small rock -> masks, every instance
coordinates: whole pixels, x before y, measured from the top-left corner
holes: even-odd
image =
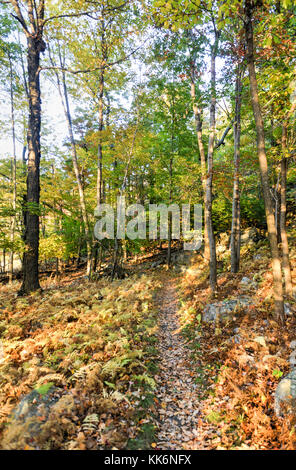
[[[217,253],[221,254],[225,252],[227,249],[225,245],[219,245],[217,248]]]
[[[256,281],[255,283],[253,278],[253,280],[245,276],[241,280],[241,287],[244,289],[253,289],[257,288],[257,286]]]
[[[284,306],[284,311],[285,315],[290,316],[288,315],[292,315],[292,309],[290,304],[289,303],[285,303]]]
[[[265,339],[263,336],[259,336],[255,338],[254,341],[264,347],[267,347]]]
[[[288,375],[281,380],[276,389],[275,394],[275,402],[274,406],[275,412],[277,416],[283,416],[282,407],[284,405],[286,405],[286,408],[289,413],[295,413],[296,409],[295,405],[296,401],[296,369],[293,369]]]
[[[249,278],[245,276],[245,278],[244,276],[241,280],[241,284],[250,285],[248,284],[252,283],[252,280]]]
[[[186,271],[187,274],[191,275],[196,276],[200,274],[200,269],[190,268],[189,267]]]
[[[241,336],[237,334],[229,338],[229,342],[232,343],[239,344],[241,341]]]
[[[151,264],[151,268],[156,268],[164,263],[164,260],[159,260],[157,261],[156,261]]]

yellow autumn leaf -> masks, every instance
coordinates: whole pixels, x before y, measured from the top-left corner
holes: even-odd
[[[267,399],[267,398],[263,393],[261,396],[261,400],[263,405],[266,403]]]

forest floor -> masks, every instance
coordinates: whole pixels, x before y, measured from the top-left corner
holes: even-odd
[[[156,393],[158,404],[156,424],[157,432],[157,448],[162,450],[194,449],[198,448],[194,442],[199,433],[198,424],[200,415],[199,398],[196,388],[200,387],[194,381],[194,374],[192,370],[192,363],[185,339],[181,334],[178,313],[178,301],[175,283],[176,279],[168,278],[163,287],[158,293],[156,300],[159,310],[159,316],[158,321],[159,329],[158,333],[159,369],[155,378],[157,386]]]
[[[58,280],[43,279],[43,291],[24,298],[16,297],[20,282],[0,286],[0,448],[5,449],[93,449],[292,449],[296,448],[295,418],[276,418],[274,411],[274,391],[282,376],[289,371],[290,342],[296,339],[295,300],[289,300],[291,313],[284,328],[279,326],[272,316],[272,279],[268,243],[264,241],[242,248],[242,269],[236,276],[229,272],[229,253],[219,254],[218,293],[213,299],[208,286],[208,271],[202,256],[196,253],[188,263],[169,270],[162,266],[152,269],[149,264],[132,270],[126,279],[111,282],[106,278],[90,282],[81,272],[73,272]],[[206,323],[202,321],[205,305],[235,298],[247,294],[252,300],[250,307],[238,310],[225,322]],[[292,274],[296,283],[296,253],[293,247],[291,254]],[[241,282],[246,275],[253,281],[248,287]],[[34,393],[33,401],[26,400]]]

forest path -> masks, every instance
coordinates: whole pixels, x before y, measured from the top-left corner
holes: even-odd
[[[159,330],[158,334],[159,370],[155,378],[157,383],[156,396],[159,402],[158,406],[156,423],[157,429],[157,449],[166,450],[198,449],[202,448],[198,438],[198,422],[200,418],[198,391],[199,386],[195,383],[190,371],[190,350],[185,346],[186,341],[179,332],[178,303],[176,288],[176,279],[169,278],[156,296],[156,301],[159,311]]]

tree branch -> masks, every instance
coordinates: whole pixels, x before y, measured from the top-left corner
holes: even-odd
[[[16,15],[12,14],[13,17],[18,21],[19,21],[23,28],[26,34],[28,35],[30,34],[23,16],[19,5],[18,0],[10,0],[9,3],[11,3],[16,13]]]
[[[53,66],[49,67],[40,67],[40,71],[45,70],[57,70],[59,71],[71,73],[75,75],[77,74],[84,73],[89,73],[97,71],[106,69],[115,65],[117,65],[125,61],[144,45],[147,40],[146,41],[135,49],[130,53],[118,60],[110,63],[102,64],[96,67],[88,69],[74,70],[64,67]]]
[[[96,13],[96,11],[86,11],[88,12],[73,13],[58,15],[49,17],[43,20],[43,25],[44,25],[48,22],[54,19],[77,17],[83,16],[87,16],[91,14]]]
[[[217,143],[215,147],[215,149],[218,149],[221,145],[225,145],[224,141],[227,135],[231,129],[234,123],[234,118],[229,125],[228,125],[223,134],[221,138]]]

